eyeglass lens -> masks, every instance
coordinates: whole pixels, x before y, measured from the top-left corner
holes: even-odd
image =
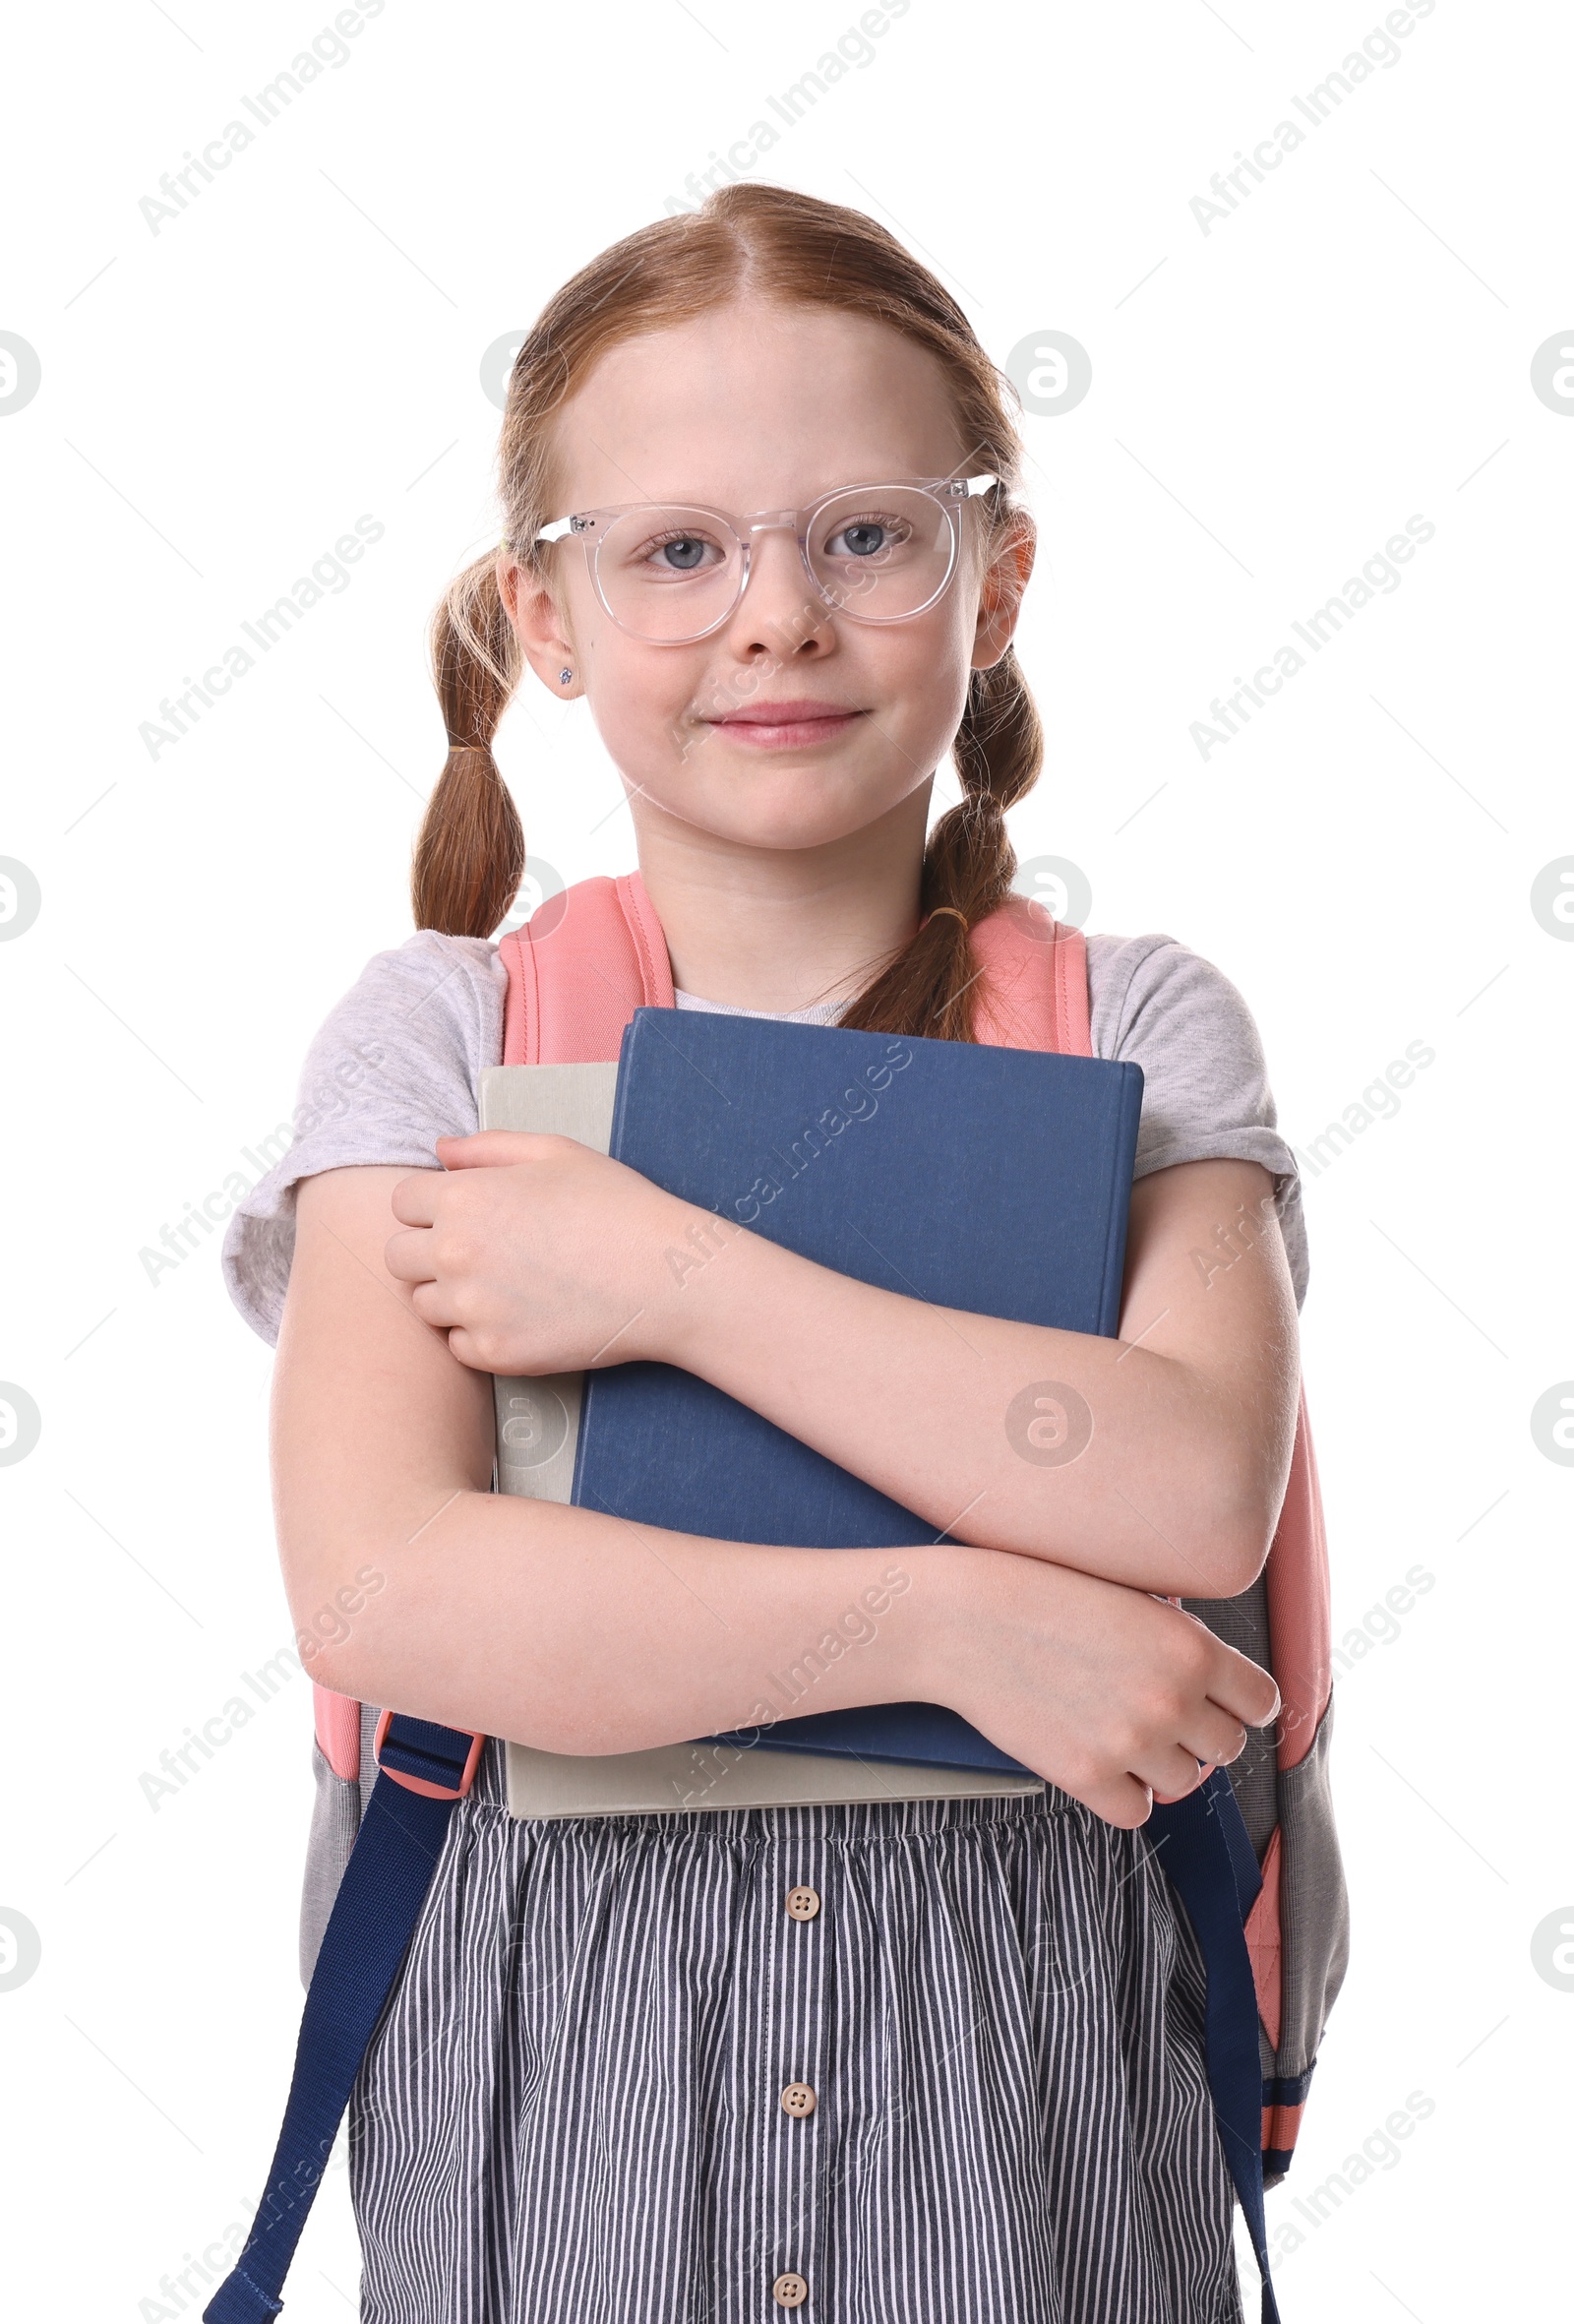
[[[651,506],[613,519],[595,553],[595,579],[608,610],[627,631],[647,641],[676,642],[701,636],[726,617],[741,592],[743,546],[731,526],[700,511],[681,506]],[[898,485],[849,491],[824,504],[816,515],[807,542],[810,568],[823,597],[832,607],[871,621],[898,620],[923,610],[939,594],[949,577],[956,542],[950,517],[942,505],[923,488]]]

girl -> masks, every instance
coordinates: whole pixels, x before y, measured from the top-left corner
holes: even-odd
[[[1048,1780],[1044,1796],[526,1822],[508,1814],[499,1741],[459,1807],[351,2108],[351,2180],[374,2324],[742,2324],[795,2307],[837,2324],[1217,2324],[1239,2317],[1230,2192],[1202,2065],[1199,1958],[1141,1826],[1276,1714],[1274,1682],[1167,1598],[1233,1600],[1252,1586],[1272,1535],[1292,1451],[1305,1260],[1293,1155],[1279,1137],[1252,1017],[1226,978],[1167,936],[1088,942],[1095,1052],[1140,1062],[1146,1080],[1120,1340],[939,1313],[742,1235],[680,1292],[663,1257],[690,1214],[635,1172],[564,1138],[475,1135],[477,1070],[500,1058],[504,973],[491,941],[520,884],[524,842],[490,745],[524,667],[562,701],[583,696],[628,791],[641,877],[667,942],[679,1005],[969,1040],[972,928],[1010,890],[1005,812],[1037,778],[1041,732],[1010,644],[1033,559],[1033,525],[1011,495],[1021,454],[994,369],[942,285],[863,214],[743,183],[608,250],[551,301],[515,363],[500,459],[507,540],[460,577],[434,623],[435,668],[451,748],[415,851],[415,937],[374,959],[322,1030],[305,1069],[314,1088],[353,1057],[344,1109],[303,1133],[229,1230],[225,1263],[242,1312],[278,1345],[273,1433],[280,1558],[300,1630],[358,1574],[357,1612],[311,1667],[340,1694],[562,1753],[629,1752],[746,1725],[761,1684],[889,1561],[889,1553],[723,1544],[492,1493],[492,1372],[541,1375],[647,1356],[695,1371],[964,1542],[903,1551],[912,1583],[869,1649],[830,1666],[816,1708],[915,1699],[948,1704]],[[1024,1381],[1067,1381],[1097,1415],[1089,1447],[1060,1467],[1021,1461],[1000,1423]],[[321,1756],[302,1950],[308,1973],[361,1802]],[[901,546],[933,557],[933,594],[898,606],[866,562]],[[1243,1206],[1262,1223],[1227,1271],[1194,1263]],[[951,751],[966,794],[926,838],[932,780]],[[787,519],[843,490],[807,560]]]

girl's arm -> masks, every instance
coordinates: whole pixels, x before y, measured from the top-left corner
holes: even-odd
[[[1146,1176],[1133,1187],[1121,1313],[1116,1340],[943,1310],[860,1283],[751,1235],[688,1278],[664,1330],[667,1354],[925,1517],[970,1543],[1038,1556],[1121,1583],[1189,1598],[1229,1598],[1249,1587],[1265,1560],[1289,1475],[1299,1388],[1298,1315],[1268,1170],[1253,1161],[1222,1159],[1185,1163]],[[1074,1458],[1044,1462],[1035,1452],[1074,1450]],[[1086,1411],[1053,1391],[1068,1386]]]
[[[537,1374],[644,1357],[670,1361],[705,1378],[961,1541],[1039,1557],[1133,1587],[1190,1598],[1232,1597],[1250,1585],[1265,1559],[1290,1470],[1299,1381],[1297,1308],[1266,1168],[1231,1159],[1189,1162],[1144,1176],[1132,1193],[1120,1335],[1118,1340],[949,1311],[858,1282],[670,1196],[636,1174],[565,1138],[493,1133],[439,1142],[446,1170],[400,1183],[393,1206],[411,1231],[391,1238],[388,1256],[428,1322],[453,1328],[453,1352],[486,1372]],[[1070,1458],[1046,1460],[1062,1414],[1071,1427]]]
[[[1228,1761],[1277,1707],[1273,1682],[1188,1618],[1145,1595],[1023,1558],[973,1549],[809,1550],[722,1542],[631,1524],[598,1512],[493,1495],[491,1380],[458,1361],[383,1262],[395,1169],[354,1167],[308,1179],[298,1188],[297,1240],[278,1346],[272,1413],[275,1512],[286,1586],[310,1674],[334,1691],[547,1749],[591,1753],[638,1749],[820,1709],[914,1698],[948,1703],[1008,1750],[1117,1823],[1143,1821],[1151,1786],[1174,1797],[1195,1786],[1198,1761]],[[808,1697],[780,1682],[814,1648],[823,1664]]]

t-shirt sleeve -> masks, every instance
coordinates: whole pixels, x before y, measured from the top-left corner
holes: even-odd
[[[263,1338],[276,1345],[295,1238],[295,1188],[302,1179],[340,1167],[377,1164],[436,1168],[435,1140],[442,1134],[470,1134],[478,1128],[477,1089],[480,1068],[500,1061],[507,971],[493,944],[424,931],[371,960],[356,983],[333,1008],[308,1049],[293,1116],[257,1146],[258,1158],[270,1165],[230,1216],[220,1255],[227,1290],[242,1315]]]
[[[1221,970],[1169,936],[1158,934],[1132,938],[1087,937],[1093,1050],[1100,1057],[1136,1062],[1144,1070],[1144,1088],[1135,1164],[1136,1178],[1183,1162],[1215,1157],[1258,1161],[1271,1173],[1298,1309],[1305,1299],[1309,1267],[1298,1165],[1292,1148],[1279,1132],[1263,1049],[1254,1019],[1241,992]]]

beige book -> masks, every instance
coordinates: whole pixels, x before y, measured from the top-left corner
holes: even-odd
[[[870,1761],[790,1751],[681,1743],[636,1753],[590,1756],[548,1753],[511,1742],[507,1744],[509,1807],[517,1818],[656,1813],[729,1808],[1037,1794],[1045,1788],[1036,1777]],[[583,1382],[582,1373],[494,1379],[499,1491],[567,1503],[571,1498]],[[610,1064],[483,1068],[478,1088],[482,1129],[565,1133],[602,1153],[609,1151],[617,1068]]]

